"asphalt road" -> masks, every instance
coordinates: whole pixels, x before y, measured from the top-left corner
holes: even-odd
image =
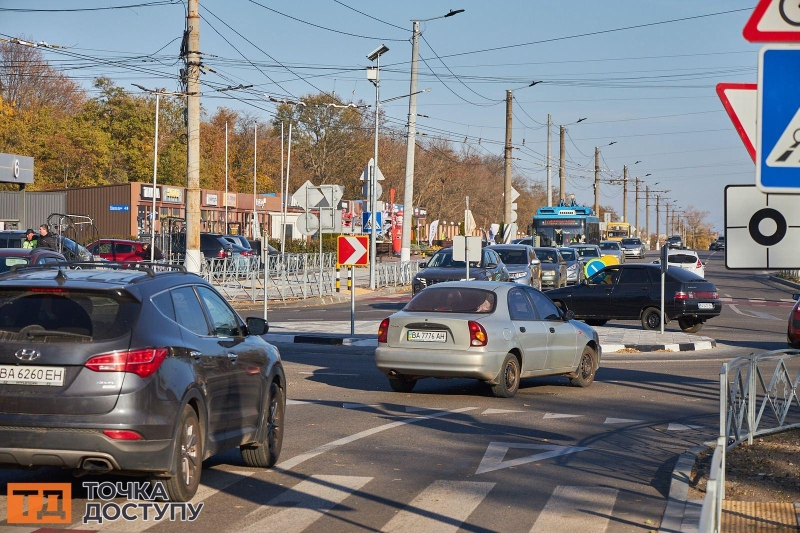
[[[206,503],[196,523],[158,523],[139,521],[113,525],[126,531],[278,531],[282,532],[417,531],[589,532],[648,531],[657,529],[666,504],[670,475],[678,455],[694,445],[713,440],[718,430],[718,374],[721,363],[738,355],[783,347],[792,290],[767,280],[764,273],[725,271],[721,254],[703,253],[708,260],[707,276],[727,299],[722,315],[706,324],[701,333],[718,339],[719,348],[703,352],[618,354],[605,355],[594,384],[586,389],[570,388],[565,378],[525,379],[515,399],[495,399],[487,386],[470,380],[423,380],[411,394],[392,393],[384,376],[375,369],[370,348],[280,344],[288,379],[286,430],[279,468],[272,470],[247,469],[236,450],[207,460],[199,499]],[[45,469],[34,472],[0,471],[0,518],[5,518],[5,482],[71,482],[78,496],[72,504],[76,528],[97,529],[79,524],[86,503],[78,480],[59,470]],[[270,310],[270,320],[347,320],[350,304]],[[407,297],[394,296],[360,301],[358,315],[373,320],[393,313]],[[127,482],[126,478],[87,478]],[[622,327],[641,327],[631,321]]]

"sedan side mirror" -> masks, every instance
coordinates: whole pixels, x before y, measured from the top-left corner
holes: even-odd
[[[530,264],[536,266],[541,264],[541,261],[537,258],[533,258],[535,259],[532,259]]]
[[[420,262],[419,264],[419,268],[422,269],[423,269],[427,266],[427,262]]]
[[[267,333],[269,329],[269,324],[265,319],[258,317],[246,317],[246,323],[249,335],[263,335]]]
[[[796,301],[800,299],[800,293],[796,293],[792,294],[792,299]]]
[[[486,266],[486,268],[496,268],[498,265],[495,263],[488,263]]]
[[[571,310],[567,310],[563,315],[563,319],[565,322],[568,321],[573,320],[575,316],[574,312]]]

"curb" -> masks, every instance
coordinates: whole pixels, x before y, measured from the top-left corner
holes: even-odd
[[[668,344],[649,344],[645,345],[629,344],[601,344],[604,353],[612,353],[619,352],[626,349],[632,349],[641,352],[654,352],[658,351],[677,352],[708,350],[716,347],[717,344],[715,340],[710,341],[702,341],[686,343]]]
[[[689,449],[679,456],[672,473],[667,505],[664,512],[659,529],[659,533],[679,533],[683,530],[683,523],[686,512],[688,491],[691,474],[697,455],[709,446],[699,445]]]
[[[773,275],[768,275],[768,279],[775,282],[791,287],[795,289],[800,289],[800,283],[793,282]]]

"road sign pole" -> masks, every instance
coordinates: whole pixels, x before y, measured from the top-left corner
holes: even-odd
[[[469,240],[466,229],[467,228],[469,208],[469,196],[466,196],[466,207],[464,225],[465,242],[466,276],[466,280],[469,281],[469,256],[470,258],[469,249]],[[510,199],[510,192],[508,197]]]
[[[319,287],[319,293],[320,297],[323,297],[323,256],[322,235],[322,231],[321,208],[320,210],[320,221],[318,233],[319,245],[319,266],[320,270]]]
[[[354,328],[355,316],[355,292],[354,281],[355,275],[354,266],[350,266],[348,274],[348,284],[350,287],[350,331],[351,335],[355,334]]]

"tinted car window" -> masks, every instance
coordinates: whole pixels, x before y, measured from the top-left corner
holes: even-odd
[[[527,250],[521,249],[501,249],[496,251],[503,263],[508,265],[527,264],[528,262],[528,254]]]
[[[213,327],[217,335],[226,336],[238,336],[240,333],[238,322],[234,313],[218,295],[206,287],[198,287],[198,291],[209,312]]]
[[[106,340],[115,338],[130,332],[138,315],[140,304],[130,296],[117,292],[65,290],[61,292],[50,292],[44,293],[27,290],[9,289],[0,291],[0,332],[17,333],[26,327],[25,340],[53,342],[85,342],[87,336],[95,340]],[[45,336],[46,331],[78,334],[78,336]]]
[[[512,289],[508,294],[508,305],[510,318],[513,320],[537,320],[531,303],[521,288],[519,289]]]
[[[622,270],[619,281],[620,284],[626,283],[631,284],[645,284],[649,282],[649,277],[646,270],[642,268],[628,268]]]
[[[605,242],[601,242],[599,246],[601,250],[618,250],[621,248],[620,247],[619,243]]]
[[[531,297],[532,300],[537,313],[542,320],[561,320],[561,315],[558,309],[550,299],[542,293],[532,289],[526,289],[527,294]]]
[[[624,238],[621,240],[621,244],[626,245],[641,245],[642,243],[640,239],[636,238]]]
[[[576,254],[575,250],[571,249],[568,249],[564,248],[566,249],[561,249],[560,252],[563,258],[567,261],[572,261],[576,260]]]
[[[668,257],[668,263],[683,264],[692,264],[698,262],[698,257],[692,254],[669,254]]]
[[[195,293],[191,287],[182,287],[171,291],[176,318],[176,322],[188,330],[198,335],[204,336],[209,335],[209,330],[204,313]]]
[[[111,254],[112,252],[112,244],[110,243],[101,243],[97,248],[98,251],[93,253],[107,254]]]
[[[598,253],[597,249],[593,248],[578,248],[576,249],[578,254],[582,257],[599,257],[599,253]]]
[[[164,292],[152,297],[151,300],[158,310],[168,318],[175,321],[175,312],[173,302],[169,292]]]
[[[617,280],[619,276],[619,269],[604,269],[594,275],[587,280],[588,283],[591,284],[613,285]]]
[[[449,287],[432,287],[424,290],[418,294],[405,306],[404,311],[415,312],[477,313],[490,313],[494,311],[496,303],[496,294],[491,291],[473,288]]]
[[[130,253],[134,252],[136,246],[129,244],[116,243],[116,252],[119,253]]]

